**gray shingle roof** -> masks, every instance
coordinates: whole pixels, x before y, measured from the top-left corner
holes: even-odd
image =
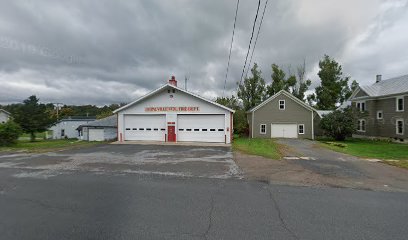
[[[408,92],[408,75],[405,75],[401,76],[384,80],[369,86],[361,86],[360,88],[370,96],[373,97],[377,97],[381,96],[397,94],[404,93]]]
[[[86,124],[81,125],[80,128],[85,127],[117,127],[117,116],[115,115],[114,115],[101,119],[90,122]]]

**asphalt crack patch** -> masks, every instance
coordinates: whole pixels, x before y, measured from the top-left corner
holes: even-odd
[[[269,192],[269,197],[272,201],[275,209],[277,211],[279,220],[282,226],[294,239],[299,240],[300,238],[289,228],[288,224],[287,224],[282,216],[282,215],[279,204],[278,205],[277,201],[273,195],[272,191],[269,186],[267,186],[268,194]]]

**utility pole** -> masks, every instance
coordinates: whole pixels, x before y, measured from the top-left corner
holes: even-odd
[[[57,122],[59,119],[59,105],[63,105],[63,103],[51,103],[55,105],[56,105],[57,113]]]

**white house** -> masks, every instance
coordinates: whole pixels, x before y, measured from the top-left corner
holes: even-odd
[[[79,134],[82,136],[81,139],[89,141],[108,141],[117,139],[117,115],[113,115],[108,117],[90,122],[79,126],[78,129],[82,134]]]
[[[4,123],[8,121],[10,118],[11,114],[8,112],[2,109],[0,109],[0,123]]]
[[[118,117],[118,141],[141,140],[153,141],[184,142],[209,142],[230,143],[232,139],[233,125],[233,116],[234,110],[177,87],[177,82],[174,75],[169,83],[140,98],[133,102],[114,111]]]
[[[53,131],[52,132],[52,139],[76,138],[80,138],[80,132],[76,129],[81,125],[86,124],[95,120],[95,117],[83,117],[81,116],[77,117],[74,116],[63,119],[62,119],[52,126],[49,130]]]

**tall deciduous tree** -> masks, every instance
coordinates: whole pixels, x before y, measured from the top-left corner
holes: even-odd
[[[30,133],[31,141],[35,141],[35,132],[41,132],[46,131],[48,127],[52,124],[52,120],[50,116],[47,112],[47,108],[45,104],[40,104],[38,98],[34,95],[27,98],[29,99],[24,100],[23,104],[18,107],[14,115],[14,121],[20,125],[22,129],[25,133]]]
[[[252,69],[251,68],[252,77],[246,78],[245,79],[243,83],[238,86],[238,92],[237,94],[239,99],[241,99],[243,104],[244,110],[246,111],[256,106],[261,103],[264,99],[266,95],[266,91],[265,82],[263,78],[261,76],[261,72],[262,71],[258,70],[258,65],[255,63]]]
[[[349,86],[348,85],[349,77],[344,77],[342,72],[342,68],[340,64],[326,54],[319,63],[320,70],[318,73],[318,75],[321,80],[321,85],[316,88],[315,91],[316,93],[309,97],[310,100],[315,101],[318,109],[325,110],[331,110],[336,109],[336,104],[341,104],[351,95]]]
[[[297,75],[291,74],[289,69],[289,77],[286,77],[286,73],[276,64],[272,64],[272,82],[267,87],[267,93],[268,97],[273,95],[277,93],[282,90],[285,90],[291,93],[300,100],[304,101],[305,93],[308,89],[311,84],[311,81],[305,79],[305,63],[297,68]]]
[[[231,109],[237,110],[240,109],[239,102],[237,98],[233,95],[230,97],[217,97],[215,101],[217,103],[227,107]]]

